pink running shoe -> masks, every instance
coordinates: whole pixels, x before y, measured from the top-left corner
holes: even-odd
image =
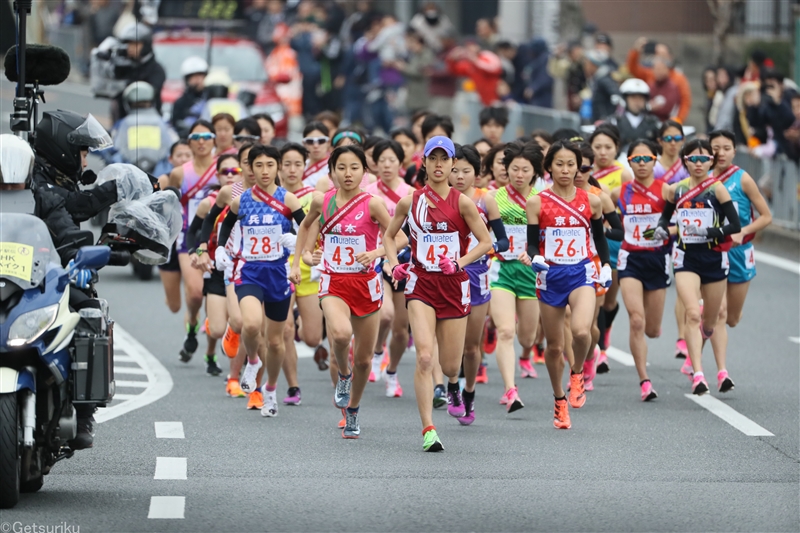
[[[675,358],[682,359],[688,359],[688,348],[684,339],[677,339],[675,346]]]
[[[503,394],[500,399],[499,401],[500,405],[507,405],[507,398],[506,394]]]
[[[718,386],[718,391],[721,393],[726,393],[735,388],[735,384],[729,376],[727,370],[723,370],[718,372],[717,376]]]
[[[524,405],[519,397],[516,386],[506,392],[504,396],[506,401],[506,405],[507,413],[511,413],[524,407]]]
[[[684,361],[681,367],[680,372],[692,379],[693,373],[694,373],[692,363],[690,357],[687,356]]]
[[[646,379],[641,385],[641,397],[644,402],[650,401],[658,397],[656,391],[654,390],[650,381]]]
[[[708,384],[701,373],[699,373],[693,377],[692,389],[692,393],[696,395],[702,395],[709,392]]]
[[[596,366],[596,373],[608,373],[610,370],[608,363],[607,356],[604,351],[600,351],[600,354],[594,359],[597,361]]]
[[[538,378],[538,375],[531,362],[531,359],[520,359],[519,361],[521,372],[521,378]]]
[[[598,351],[596,349],[595,353],[595,357],[589,360],[586,360],[583,365],[584,389],[588,391],[593,390],[593,380],[596,375],[596,364],[598,355]]]

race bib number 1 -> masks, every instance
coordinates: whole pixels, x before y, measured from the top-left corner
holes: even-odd
[[[268,226],[253,226],[244,228],[244,243],[243,256],[248,261],[275,261],[283,258],[284,250],[279,241],[282,234],[282,227],[278,225],[270,225]]]
[[[565,265],[576,264],[588,258],[588,251],[586,245],[586,229],[582,227],[559,228],[547,227],[545,235],[545,257],[546,261],[556,264],[561,264]]]
[[[460,254],[458,233],[454,232],[450,233],[430,233],[421,234],[417,240],[416,258],[428,272],[442,272],[438,266],[439,260],[439,255],[445,255],[454,261],[458,259]]]

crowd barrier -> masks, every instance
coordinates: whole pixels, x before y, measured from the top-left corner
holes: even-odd
[[[758,184],[769,204],[773,217],[773,224],[777,226],[795,231],[800,231],[800,167],[793,161],[782,155],[772,159],[761,159],[753,156],[740,147],[733,162],[742,168],[750,174]]]

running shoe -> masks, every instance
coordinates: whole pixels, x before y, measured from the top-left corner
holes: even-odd
[[[474,422],[475,418],[474,409],[474,393],[470,395],[462,393],[462,399],[464,406],[465,411],[464,415],[458,418],[459,424],[466,426],[470,425]]]
[[[566,398],[555,399],[554,416],[553,426],[557,429],[571,429],[571,423],[568,408],[568,404]]]
[[[645,380],[641,385],[641,397],[644,402],[650,401],[657,398],[658,396],[656,392],[653,388],[650,380]]]
[[[345,439],[358,439],[360,435],[360,428],[358,420],[358,411],[353,412],[348,409],[344,409],[345,422],[345,426],[342,432],[342,437]]]
[[[542,345],[534,345],[532,350],[533,352],[533,360],[534,364],[545,364],[545,347]]]
[[[569,402],[570,406],[576,409],[583,407],[586,401],[583,374],[579,373],[575,374],[571,372],[570,377]]]
[[[403,393],[402,387],[400,386],[397,374],[389,374],[384,371],[383,378],[385,382],[386,392],[386,397],[394,398],[398,398],[402,397]]]
[[[461,393],[460,389],[457,391],[448,391],[448,406],[447,411],[449,415],[456,418],[460,418],[466,414],[465,406],[462,400]]]
[[[596,373],[599,374],[608,373],[610,370],[606,353],[604,350],[601,350],[599,354],[596,358],[597,363],[596,368]]]
[[[607,348],[611,346],[610,341],[612,327],[607,327],[609,328],[605,329],[604,334],[602,341],[603,341],[601,345],[606,347]]]
[[[718,391],[721,393],[725,393],[736,388],[734,383],[729,376],[727,370],[723,370],[718,372],[717,378],[718,382]]]
[[[369,377],[369,382],[375,382],[379,380],[381,373],[381,360],[384,354],[374,354],[372,360],[372,366],[371,371]]]
[[[381,376],[388,366],[390,361],[390,357],[386,348],[384,344],[383,357],[380,366],[380,374]]]
[[[495,352],[497,343],[497,339],[496,328],[489,328],[488,322],[484,325],[483,344],[483,349],[484,353],[490,354]]]
[[[259,390],[251,392],[248,398],[247,407],[248,410],[254,410],[261,409],[264,405],[264,398],[262,392]]]
[[[484,384],[488,383],[488,377],[487,366],[484,364],[480,364],[477,374],[476,379],[476,383]]]
[[[282,400],[285,405],[293,405],[297,406],[301,405],[301,391],[299,387],[290,387],[287,393],[287,397]]]
[[[278,417],[278,412],[277,391],[267,391],[264,396],[264,403],[261,409],[261,413],[262,417]]]
[[[206,355],[205,362],[206,360],[207,368],[206,373],[210,376],[219,376],[223,371],[218,365],[216,355]]]
[[[337,425],[337,426],[339,429],[343,429],[346,425],[346,418],[344,414],[344,409],[342,409],[342,417],[339,421]]]
[[[180,352],[180,360],[185,363],[188,363],[198,348],[198,341],[197,336],[199,328],[199,324],[191,325],[186,324],[187,332],[182,349]]]
[[[238,352],[240,341],[240,334],[236,333],[228,326],[223,337],[222,342],[223,353],[229,358],[234,359]]]
[[[684,339],[677,339],[675,346],[675,358],[682,359],[688,359],[688,348]]]
[[[434,452],[443,451],[444,449],[442,444],[435,429],[432,429],[424,434],[423,439],[423,450],[426,452]]]
[[[583,366],[584,389],[587,391],[593,391],[593,380],[596,375],[596,367],[595,367],[599,354],[599,350],[595,348],[594,358],[589,360],[585,360]]]
[[[226,395],[233,398],[244,397],[246,396],[245,392],[241,388],[237,380],[235,379],[228,379],[226,387]]]
[[[447,403],[447,392],[444,385],[436,385],[434,390],[433,407],[437,409],[443,408]]]
[[[323,345],[319,345],[315,350],[313,358],[315,363],[318,365],[318,369],[321,371],[327,370],[329,367],[327,360],[328,358],[328,351]]]
[[[206,317],[203,322],[200,332],[202,334],[207,334],[208,331],[210,331],[209,321],[207,317]]]
[[[240,383],[241,387],[246,393],[255,391],[258,387],[257,380],[257,375],[259,370],[263,364],[260,358],[257,360],[257,364],[251,364],[248,358]]]
[[[352,374],[346,378],[343,378],[340,373],[338,382],[335,390],[334,403],[337,408],[344,409],[349,404],[352,384]]]
[[[531,359],[519,359],[519,363],[521,371],[521,378],[538,378],[538,374],[531,364]]]
[[[692,393],[699,396],[709,392],[709,388],[707,383],[703,375],[695,375],[693,378],[692,389]]]
[[[524,405],[520,398],[518,394],[517,387],[513,387],[507,391],[504,396],[507,413],[511,413],[523,408]]]
[[[693,375],[693,366],[690,357],[687,356],[684,361],[681,367],[680,371],[691,379]]]

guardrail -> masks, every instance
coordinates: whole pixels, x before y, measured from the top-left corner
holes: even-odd
[[[774,159],[761,159],[753,156],[740,147],[733,162],[742,168],[750,174],[758,184],[769,204],[773,217],[773,224],[780,227],[794,231],[800,231],[800,168],[797,163],[788,159],[784,154]]]

